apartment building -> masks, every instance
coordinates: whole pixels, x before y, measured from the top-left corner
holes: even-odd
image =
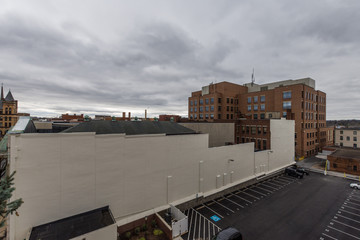
[[[358,138],[360,134],[360,128],[343,128],[339,129],[335,129],[335,145],[338,146],[345,147],[358,148],[360,147],[358,141],[359,141]]]
[[[236,120],[245,117],[252,120],[278,118],[282,117],[295,120],[295,151],[297,157],[314,155],[329,143],[327,135],[329,131],[326,127],[326,95],[323,91],[315,90],[315,80],[307,77],[302,79],[281,81],[261,85],[252,83],[242,85],[226,82],[222,82],[203,87],[201,91],[197,91],[192,93],[188,100],[188,109],[189,119],[195,121]]]

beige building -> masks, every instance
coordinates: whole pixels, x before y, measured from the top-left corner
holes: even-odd
[[[338,129],[335,129],[335,145],[337,146],[344,147],[359,148],[359,141],[358,139],[360,135],[360,128],[342,128]]]
[[[16,171],[13,199],[22,198],[24,203],[18,211],[20,216],[11,215],[8,232],[10,240],[26,240],[33,227],[44,224],[105,206],[109,206],[118,226],[168,208],[170,203],[176,205],[203,196],[205,197],[254,178],[274,172],[294,163],[294,121],[282,120],[270,120],[271,130],[271,150],[254,152],[254,143],[248,143],[220,147],[208,148],[209,135],[189,133],[178,135],[162,133],[128,135],[124,133],[108,134],[96,134],[97,130],[93,132],[80,132],[81,129],[89,129],[89,127],[82,128],[80,123],[77,128],[79,132],[48,134],[9,134],[10,156],[10,171]],[[95,128],[96,122],[87,123]],[[141,125],[139,122],[125,124]]]

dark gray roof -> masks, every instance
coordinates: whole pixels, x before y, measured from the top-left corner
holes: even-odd
[[[161,121],[104,121],[98,120],[100,121],[92,120],[94,121],[85,122],[64,131],[62,131],[66,133],[83,132],[96,132],[96,134],[115,134],[124,133],[127,135],[158,134],[174,135],[189,134],[195,134],[196,132],[190,129],[173,122]]]
[[[76,215],[56,221],[42,225],[38,226],[32,228],[31,234],[29,239],[32,240],[65,240],[77,237],[82,235],[96,230],[110,225],[115,223],[113,218],[108,207],[104,207],[98,209]]]
[[[12,95],[11,91],[9,89],[9,91],[6,97],[5,98],[6,101],[15,101],[15,100]]]

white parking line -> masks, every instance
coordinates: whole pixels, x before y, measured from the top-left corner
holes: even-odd
[[[192,226],[192,222],[194,210],[193,212],[192,210],[191,215],[190,222],[190,226],[188,234],[188,238],[187,239],[189,240]]]
[[[356,196],[350,195],[350,198],[355,198],[360,200],[360,197]]]
[[[214,202],[226,209],[227,209],[233,213],[234,213],[236,212],[227,207],[215,200],[211,200]]]
[[[281,188],[284,186],[276,184],[271,181],[267,181],[268,184],[271,184],[276,186],[280,188]]]
[[[344,212],[346,212],[353,215],[358,216],[360,217],[360,215],[358,214],[353,213],[346,210],[338,210],[342,212],[339,213]]]
[[[336,240],[339,240],[335,238],[328,235],[324,233],[321,234],[329,238]]]
[[[352,201],[359,202],[360,204],[360,200],[352,199],[350,196],[351,200]]]
[[[256,187],[263,190],[268,192],[273,193],[273,191],[268,190],[258,186],[258,184]]]
[[[262,183],[262,185],[264,185],[270,188],[277,190],[279,190],[279,189],[272,186],[270,186],[267,184]]]
[[[224,196],[224,197],[226,200],[231,202],[238,206],[241,206],[239,207],[243,208],[245,207],[239,204],[234,201],[233,201],[230,199]]]
[[[342,208],[344,207],[352,209],[359,211],[360,211],[360,209],[352,207],[346,206],[348,205],[343,205]]]
[[[332,220],[332,221],[337,222],[348,227],[355,229],[355,230],[360,231],[360,229],[349,225],[336,220]]]
[[[284,185],[280,185],[283,187],[287,185],[288,184],[285,184],[282,182],[275,180],[277,179],[273,179],[271,180],[277,183],[282,184]]]
[[[243,191],[240,192],[243,193],[247,195],[257,199],[259,200],[261,199],[257,197]],[[255,199],[254,201],[256,201]]]
[[[219,232],[221,229],[221,228],[217,226],[217,225],[213,223],[203,215],[199,212],[198,213],[195,209],[191,208],[193,211],[200,215],[200,217],[204,218],[204,220],[208,221],[210,225],[211,223],[213,230],[213,235],[215,235],[215,228],[214,228],[215,226],[218,230]],[[210,235],[210,229],[209,231],[209,237]],[[188,236],[188,240],[189,238],[190,233]],[[219,215],[221,216],[220,213]]]
[[[224,217],[215,211],[204,204],[202,204],[202,205],[211,211],[218,215],[222,218],[224,218]]]
[[[356,239],[360,240],[360,238],[353,235],[340,230],[330,226],[326,226],[328,227],[342,233],[352,237]]]
[[[259,194],[263,196],[267,196],[267,195],[259,192],[252,189],[252,186],[251,188],[247,188],[247,189]]]
[[[350,220],[355,222],[360,223],[360,221],[355,220],[351,218],[343,216],[343,215],[336,214],[337,216]]]
[[[194,236],[196,233],[197,217],[198,213],[196,212],[195,218],[194,222],[195,220],[194,225],[193,238],[194,240],[195,238],[195,236]]]
[[[360,206],[360,204],[353,203],[349,201],[344,201],[347,203],[354,204],[352,205]]]
[[[243,200],[251,204],[252,204],[252,202],[237,195],[232,193],[230,193],[231,195]]]

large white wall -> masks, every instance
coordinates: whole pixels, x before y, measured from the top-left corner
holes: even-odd
[[[92,133],[44,134],[31,134],[11,135],[10,140],[10,163],[11,171],[16,170],[15,183],[16,190],[13,198],[23,198],[24,202],[19,211],[20,217],[12,216],[10,220],[10,239],[24,239],[31,227],[49,222],[104,206],[109,205],[115,219],[119,219],[163,206],[169,203],[194,196],[198,193],[206,195],[223,189],[227,187],[292,163],[294,154],[294,126],[293,121],[277,120],[271,120],[272,152],[266,151],[254,153],[253,143],[242,144],[220,147],[208,148],[208,134],[175,135],[171,136],[159,135],[127,136],[121,134],[99,135]]]

